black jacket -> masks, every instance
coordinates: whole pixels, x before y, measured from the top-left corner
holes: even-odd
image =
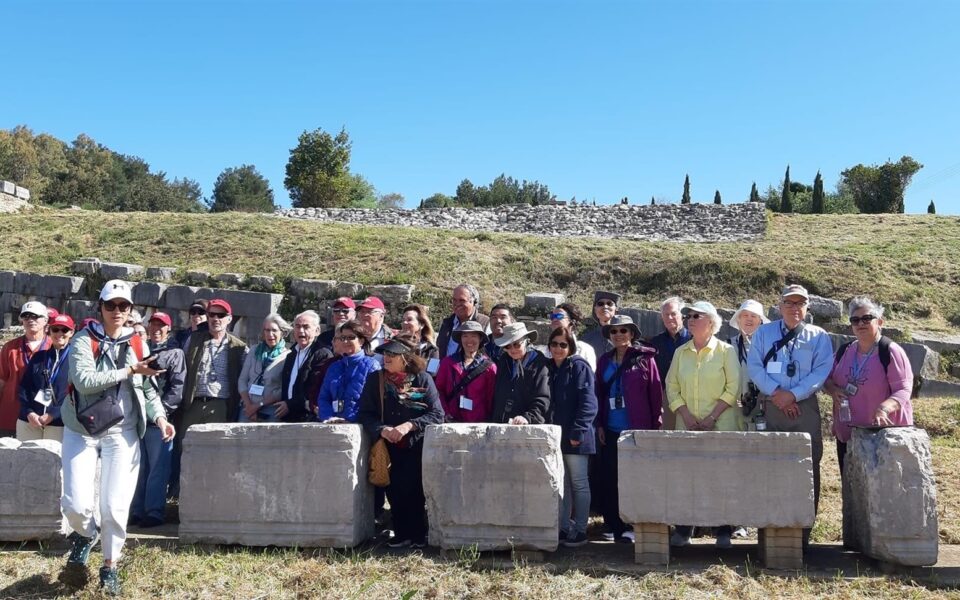
[[[598,410],[597,398],[595,394],[595,375],[587,361],[579,356],[575,355],[570,357],[558,367],[552,359],[548,363],[551,392],[550,409],[551,417],[550,422],[561,427],[562,431],[561,447],[563,454],[594,454],[596,450],[594,427],[594,423]],[[575,447],[569,445],[572,439],[581,443]]]
[[[321,340],[317,339],[305,350],[309,353],[300,366],[293,387],[293,395],[289,395],[291,375],[298,356],[297,352],[293,350],[287,354],[282,371],[282,379],[281,400],[287,403],[289,411],[283,420],[287,422],[304,422],[312,419],[308,406],[307,390],[309,386],[311,373],[325,360],[332,356],[331,350],[323,346]]]
[[[495,423],[506,423],[511,417],[524,416],[530,424],[543,424],[547,422],[550,408],[550,389],[548,373],[548,359],[538,351],[531,349],[516,367],[518,376],[513,378],[513,360],[505,352],[497,362],[497,372],[494,391],[494,404],[492,420]]]
[[[443,358],[447,356],[447,349],[454,326],[453,326],[455,315],[450,315],[442,321],[440,328],[438,332],[436,345],[439,352],[439,358]],[[489,327],[489,317],[476,310],[473,315],[467,320],[479,322],[485,330]]]
[[[432,377],[425,372],[415,375],[411,387],[424,389],[424,397],[411,401],[401,401],[395,389],[384,380],[383,415],[381,419],[381,376],[385,377],[384,371],[374,371],[367,376],[359,401],[358,421],[368,432],[374,441],[380,439],[382,428],[389,426],[396,426],[408,421],[415,425],[415,429],[405,436],[400,445],[408,447],[421,442],[426,427],[431,424],[440,424],[444,422],[444,412]]]
[[[168,420],[181,404],[187,373],[185,355],[180,348],[165,345],[157,348],[150,344],[151,354],[158,356],[152,366],[157,369],[164,369],[167,373],[150,378],[160,395]]]

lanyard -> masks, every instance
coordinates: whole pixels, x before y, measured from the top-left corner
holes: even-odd
[[[740,364],[745,364],[747,359],[747,351],[746,346],[744,340],[745,335],[741,333],[737,340],[738,350],[738,356]]]
[[[221,352],[223,346],[227,339],[226,334],[214,351],[213,346],[213,340],[208,340],[208,353],[210,360],[210,368],[213,372],[214,368],[214,360]]]
[[[793,355],[797,338],[795,335],[784,347],[785,355],[787,359],[788,364],[793,362]],[[790,332],[788,330],[781,335],[785,336]]]
[[[62,352],[55,348],[56,355],[52,370],[50,367],[50,359],[47,360],[47,369],[45,370],[45,374],[49,374],[46,384],[48,387],[52,387],[53,382],[55,381],[66,358],[69,353],[69,346]]]
[[[24,364],[28,363],[32,357],[35,353],[46,349],[49,338],[45,336],[41,341],[41,342],[36,351],[31,351],[25,337],[21,341],[22,351],[24,358]]]
[[[865,369],[866,365],[876,348],[876,344],[874,344],[865,356],[862,362],[858,362],[859,351],[854,343],[855,351],[854,359],[851,368],[851,380],[855,382],[860,380],[861,375]]]

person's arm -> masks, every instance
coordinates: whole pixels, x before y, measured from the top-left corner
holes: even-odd
[[[591,425],[595,419],[598,411],[597,400],[594,390],[594,379],[592,370],[585,363],[574,364],[576,380],[576,393],[578,401],[575,412],[573,425],[570,431],[570,440],[572,446],[579,446],[587,435],[592,429]]]
[[[459,400],[450,398],[450,393],[454,386],[454,363],[453,359],[443,358],[440,363],[435,381],[435,386],[437,390],[440,403],[445,413],[450,419],[455,421],[459,419]]]
[[[321,422],[334,416],[332,404],[333,397],[332,390],[335,379],[339,384],[339,378],[345,376],[342,362],[338,362],[333,364],[328,368],[327,373],[321,386],[319,395],[317,399],[317,407],[318,411],[317,418]]]
[[[675,413],[683,406],[686,407],[686,402],[683,396],[680,378],[680,364],[682,360],[680,356],[675,356],[672,362],[666,378],[666,396],[668,400],[668,409]]]
[[[729,406],[736,406],[740,393],[741,366],[734,347],[724,347],[723,354],[725,383],[724,389],[719,398]]]
[[[28,364],[19,384],[17,391],[18,400],[22,410],[28,414],[28,421],[32,424],[33,419],[29,415],[34,414],[37,418],[39,416],[34,409],[32,401],[38,391],[34,389],[31,364]]]
[[[345,403],[343,418],[349,422],[356,422],[358,417],[359,407],[359,397],[362,392],[362,383],[351,381],[349,384],[351,392],[357,391],[356,399],[353,399],[353,394],[351,393],[350,397],[344,399]],[[367,377],[371,373],[376,372],[378,365],[373,359],[366,360],[366,368],[363,372],[361,382],[365,382]],[[346,374],[346,370],[344,370],[344,375]]]
[[[372,443],[381,437],[381,432],[385,426],[381,419],[380,376],[379,371],[374,371],[367,375],[359,401],[358,421],[367,431],[372,436]]]
[[[249,389],[253,375],[252,371],[256,362],[255,353],[250,353],[245,356],[237,384],[240,397],[245,404],[250,402]]]
[[[772,378],[767,372],[763,362],[764,357],[771,347],[774,341],[766,339],[767,327],[761,326],[756,332],[747,356],[747,369],[750,380],[752,381],[760,392],[768,396],[773,394],[779,386],[778,381]]]
[[[829,335],[824,332],[816,336],[813,341],[811,372],[801,379],[793,386],[789,390],[798,402],[805,399],[812,398],[812,402],[816,402],[815,393],[821,389],[833,368],[834,353]]]
[[[890,363],[885,374],[890,391],[889,395],[878,407],[872,416],[874,425],[912,425],[912,409],[911,398],[913,386],[913,376],[912,367],[904,350],[898,344],[890,343]],[[890,419],[893,414],[895,419]]]

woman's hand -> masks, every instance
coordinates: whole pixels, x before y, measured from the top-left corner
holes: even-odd
[[[696,419],[684,404],[677,409],[676,413],[679,414],[683,421],[686,429],[692,431],[696,431],[700,430],[700,422]]]
[[[243,401],[243,408],[245,416],[252,421],[256,421],[258,411],[260,406],[248,400]]]
[[[174,439],[176,432],[174,426],[170,423],[169,423],[165,417],[158,417],[156,420],[156,424],[161,431],[163,441],[168,442]]]
[[[277,418],[282,418],[286,416],[289,412],[289,408],[286,402],[282,401],[276,403],[275,414]]]
[[[575,448],[579,446],[582,443],[578,440],[569,440],[570,446]]]
[[[889,415],[882,407],[878,407],[875,412],[872,422],[873,426],[879,426],[883,427],[888,426],[892,426],[893,423],[889,417]]]
[[[700,431],[713,431],[716,425],[716,421],[712,415],[709,415],[703,419],[699,421]]]
[[[43,424],[40,419],[40,416],[34,412],[30,412],[27,417],[27,421],[30,426],[36,429],[43,429]]]
[[[163,369],[154,369],[149,365],[157,359],[158,355],[153,355],[148,357],[142,361],[136,363],[130,367],[132,373],[149,377],[165,373],[167,371]]]
[[[526,425],[530,422],[523,416],[515,416],[508,421],[508,424],[515,425]]]

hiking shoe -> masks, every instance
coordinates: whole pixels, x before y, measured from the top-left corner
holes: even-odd
[[[731,535],[728,533],[725,533],[717,535],[715,544],[717,548],[722,548],[726,549],[732,547]]]
[[[99,575],[100,587],[108,596],[119,596],[121,593],[121,586],[118,575],[118,571],[117,569],[104,566],[105,567],[100,568]]]
[[[610,541],[610,542],[614,541],[616,536],[613,532],[603,532],[603,539],[606,541]]]
[[[568,535],[566,531],[561,530],[559,531],[558,540],[561,544],[562,543],[567,539],[567,535]]]
[[[561,544],[565,547],[577,547],[585,545],[588,541],[586,533],[582,532],[578,532],[567,537]]]
[[[67,565],[86,566],[89,559],[90,552],[99,540],[99,533],[97,530],[92,538],[88,538],[76,532],[71,533],[68,537],[72,543],[72,547],[67,560]]]
[[[676,532],[671,534],[670,541],[670,546],[677,547],[682,547],[690,545],[690,537],[682,535]]]
[[[139,527],[142,529],[146,529],[161,526],[165,524],[164,520],[153,517],[148,516],[140,520]]]
[[[628,530],[623,532],[619,535],[614,538],[617,543],[635,543],[635,535],[633,531]]]

